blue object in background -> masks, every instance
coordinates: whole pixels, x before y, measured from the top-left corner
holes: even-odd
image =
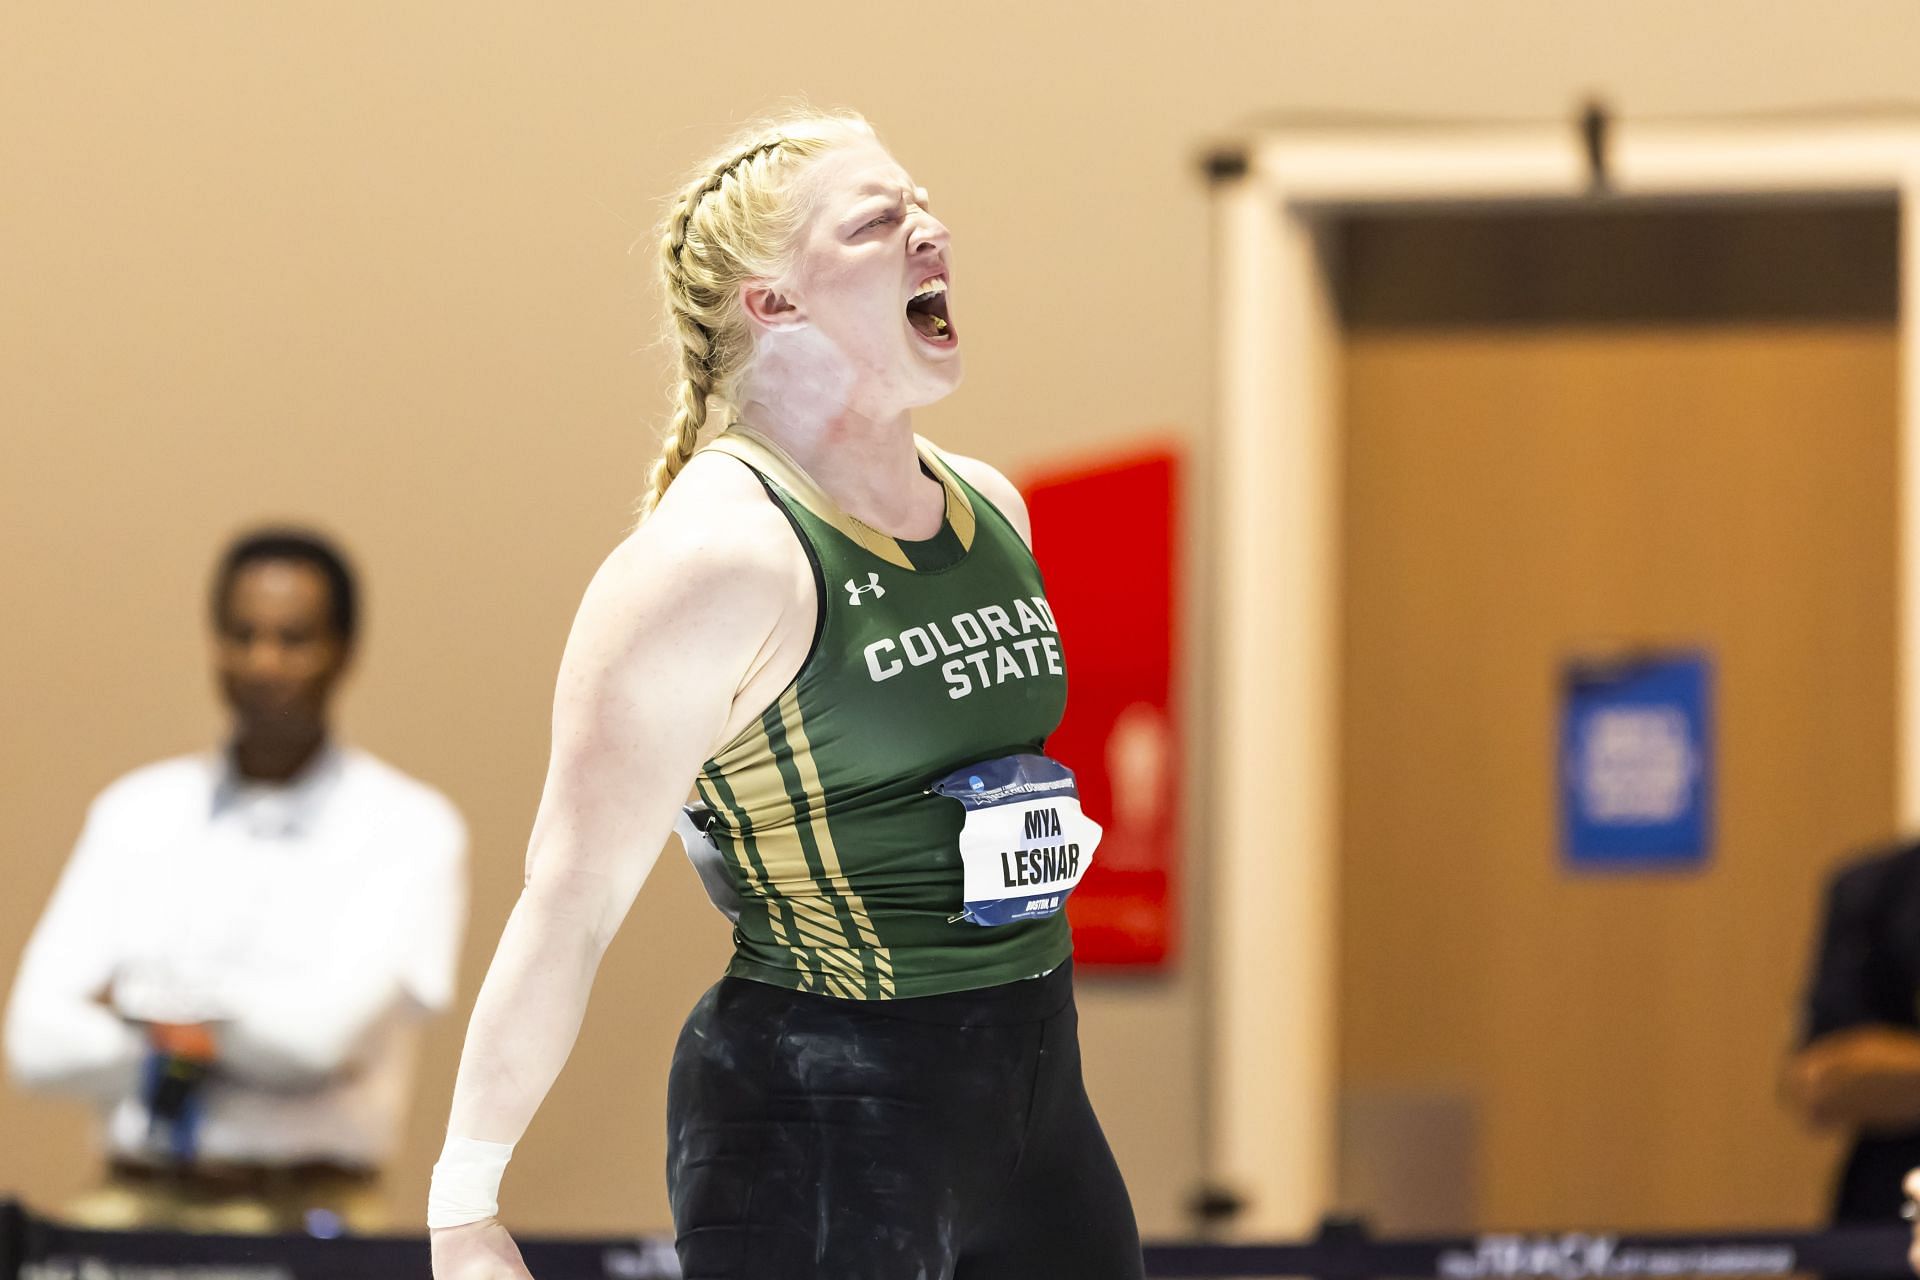
[[[1702,653],[1657,654],[1608,663],[1570,663],[1564,672],[1560,759],[1562,846],[1567,861],[1577,869],[1693,869],[1704,865],[1711,849],[1712,758],[1710,662]]]
[[[346,1234],[344,1220],[337,1214],[330,1210],[319,1208],[310,1208],[303,1214],[307,1234],[313,1238],[330,1240],[340,1238]]]

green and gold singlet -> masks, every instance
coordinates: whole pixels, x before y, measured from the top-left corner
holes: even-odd
[[[708,831],[739,909],[730,975],[850,999],[895,999],[985,987],[1045,974],[1068,958],[1072,946],[1065,913],[989,928],[962,919],[961,804],[928,788],[961,766],[1019,753],[1038,753],[1065,710],[1066,675],[1056,627],[1035,561],[1013,527],[924,441],[917,442],[923,467],[946,491],[946,515],[938,535],[921,543],[895,540],[847,516],[780,449],[751,431],[736,426],[707,446],[746,462],[790,520],[813,566],[820,610],[813,647],[796,678],[763,716],[703,766],[697,789],[716,817]]]

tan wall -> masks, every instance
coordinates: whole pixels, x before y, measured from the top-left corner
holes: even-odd
[[[472,818],[479,864],[468,990],[510,901],[542,767],[549,685],[575,597],[623,522],[646,459],[662,380],[646,229],[681,168],[740,116],[795,91],[869,112],[957,230],[956,305],[972,346],[969,387],[919,423],[934,437],[1014,466],[1167,424],[1193,430],[1208,412],[1204,193],[1189,175],[1196,145],[1272,108],[1555,115],[1588,87],[1642,112],[1752,109],[1905,94],[1920,13],[1904,3],[1744,9],[1734,30],[1724,5],[1667,3],[1283,3],[825,8],[784,4],[85,4],[29,0],[9,6],[0,70],[0,575],[8,624],[0,630],[0,830],[12,873],[0,909],[0,980],[53,881],[88,797],[124,767],[203,743],[213,731],[198,628],[205,561],[228,530],[261,514],[323,520],[356,549],[370,579],[370,643],[345,716],[354,738],[450,791]],[[671,1033],[725,949],[687,874],[669,862],[611,954],[580,1049],[515,1167],[510,1203],[528,1228],[577,1229],[662,1223],[660,1088]],[[1150,1231],[1174,1230],[1199,1164],[1196,984],[1187,971],[1169,982],[1087,989],[1088,1071]],[[0,1092],[0,1180],[54,1198],[85,1177],[77,1114]],[[457,1037],[450,1023],[433,1042],[402,1178],[416,1197],[443,1111]],[[1141,1044],[1154,1046],[1152,1079],[1135,1070]]]

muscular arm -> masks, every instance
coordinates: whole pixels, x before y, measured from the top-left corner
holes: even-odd
[[[796,544],[753,480],[728,460],[691,466],[656,513],[605,564],[586,593],[563,657],[554,703],[552,757],[527,856],[525,883],[475,1003],[456,1083],[448,1132],[490,1142],[518,1142],[576,1040],[597,965],[657,856],[699,766],[721,744],[791,621]]]

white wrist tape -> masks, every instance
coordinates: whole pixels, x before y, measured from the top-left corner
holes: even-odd
[[[428,1197],[427,1225],[432,1229],[454,1227],[497,1216],[498,1189],[515,1144],[490,1142],[449,1135],[432,1172]]]

